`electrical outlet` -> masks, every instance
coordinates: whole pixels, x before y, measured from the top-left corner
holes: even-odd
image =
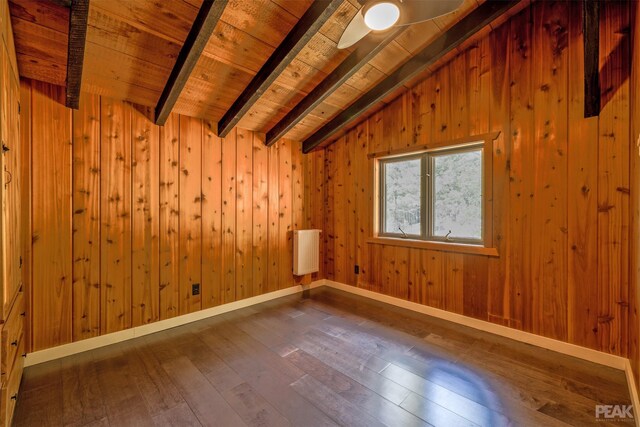
[[[354,274],[358,275],[360,270],[359,265],[355,265],[354,268]]]
[[[192,296],[195,296],[200,294],[200,285],[199,283],[195,283],[193,284],[192,285]]]

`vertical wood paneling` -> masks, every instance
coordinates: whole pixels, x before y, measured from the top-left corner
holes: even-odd
[[[202,166],[202,289],[202,308],[208,308],[221,304],[223,299],[222,290],[223,277],[222,254],[222,234],[221,213],[222,209],[221,188],[222,165],[221,154],[221,139],[215,135],[212,123],[206,122],[203,129]]]
[[[599,350],[598,333],[598,311],[592,309],[594,301],[598,301],[598,281],[593,279],[598,277],[597,246],[597,199],[598,117],[584,119],[584,83],[581,79],[569,78],[568,84],[569,98],[569,130],[567,200],[568,210],[568,299],[567,304],[569,329],[568,340],[577,344]],[[581,20],[571,19],[569,30],[569,76],[584,75],[584,64],[583,29]],[[571,16],[582,16],[582,2],[572,2],[571,7]]]
[[[421,303],[429,305],[438,308],[444,309],[445,305],[445,286],[449,285],[445,280],[443,273],[443,266],[444,260],[450,255],[435,251],[424,250],[420,252],[419,263],[419,268],[421,279],[418,283],[419,287],[424,289]]]
[[[508,256],[510,249],[509,227],[510,207],[508,198],[502,195],[509,195],[509,174],[511,150],[510,138],[511,134],[509,123],[510,117],[510,56],[512,51],[509,25],[503,25],[491,32],[488,38],[490,50],[490,89],[488,94],[478,98],[486,100],[481,102],[480,108],[484,105],[489,105],[490,115],[489,131],[499,132],[499,136],[493,143],[493,243],[501,256],[489,260],[490,285],[488,291],[488,314],[490,320],[503,324],[508,325],[510,321],[510,302],[511,292],[508,271]]]
[[[303,158],[302,147],[300,143],[294,141],[291,144],[291,168],[292,208],[292,239],[291,243],[292,247],[292,267],[293,265],[293,231],[303,229],[305,220],[304,209],[304,190],[305,186],[303,168]],[[294,276],[294,284],[308,283],[310,277],[306,276]]]
[[[412,88],[412,103],[411,107],[413,126],[413,142],[418,145],[426,145],[431,144],[435,117],[434,113],[435,105],[432,95],[433,92],[432,87],[434,80],[432,75]],[[368,119],[370,138],[372,142],[377,140],[376,133],[371,125],[373,118]],[[377,151],[371,144],[369,153]]]
[[[252,223],[253,227],[252,234],[252,267],[253,271],[252,276],[252,295],[259,295],[265,292],[268,286],[268,224],[269,202],[269,179],[268,156],[269,149],[264,144],[264,135],[255,133],[253,139],[253,145],[252,150],[253,154],[252,193],[253,191]]]
[[[325,274],[328,279],[335,280],[335,242],[334,233],[336,214],[334,211],[335,187],[337,166],[335,154],[335,150],[336,144],[334,143],[325,150],[325,174],[326,186],[325,193],[326,199],[324,211],[325,219],[324,224],[325,224],[323,237],[325,252],[324,263],[325,261]]]
[[[503,71],[498,74],[499,78],[504,76],[504,69],[508,64],[508,59],[504,54],[509,38],[506,30],[502,29],[501,47],[496,52],[496,46],[491,42],[496,39],[488,36],[482,38],[468,49],[465,56],[466,64],[467,102],[462,105],[463,108],[468,102],[466,117],[468,121],[466,134],[462,132],[462,136],[483,134],[489,132],[490,126],[490,115],[492,111],[491,99],[494,66],[503,67]],[[497,54],[499,62],[493,59],[493,53]]]
[[[346,136],[343,136],[334,143],[333,157],[332,162],[336,167],[335,172],[331,175],[335,181],[333,196],[333,206],[332,208],[334,217],[333,242],[334,272],[335,280],[342,283],[348,283],[347,270],[347,207],[346,200],[348,191],[346,178],[350,170],[349,165],[344,161],[347,157],[346,147],[347,143]]]
[[[235,258],[236,252],[235,248],[236,218],[236,140],[237,132],[234,128],[222,141],[222,207],[221,211],[222,229],[222,246],[223,250],[222,255],[223,276],[222,289],[223,289],[222,298],[223,303],[234,301],[236,298],[236,265]]]
[[[357,241],[357,208],[356,204],[357,200],[357,171],[355,159],[355,154],[358,147],[358,136],[363,130],[363,126],[359,125],[355,131],[348,134],[346,139],[345,154],[343,161],[347,169],[345,180],[345,198],[343,203],[345,215],[346,236],[345,245],[346,253],[344,269],[346,277],[346,283],[353,285],[357,285],[357,277],[355,273]],[[409,133],[406,129],[404,133]]]
[[[467,85],[468,81],[473,79],[468,76],[466,65],[467,56],[475,56],[471,54],[467,55],[462,54],[454,58],[450,64],[450,76],[449,87],[442,88],[450,94],[448,105],[451,119],[450,124],[451,128],[449,134],[453,138],[460,138],[469,135],[469,113],[470,101],[468,98]],[[484,114],[480,113],[476,110],[474,111],[476,119],[481,119]],[[475,62],[480,62],[480,59],[473,58]],[[475,47],[471,52],[479,50]],[[488,122],[488,115],[484,123]],[[479,63],[475,68],[479,68]]]
[[[442,142],[451,139],[452,132],[451,113],[451,88],[449,80],[450,71],[449,67],[442,67],[435,72],[433,76],[434,80],[433,86],[431,86],[431,93],[426,96],[432,97],[432,102],[431,106],[433,117],[432,135],[431,142]]]
[[[101,291],[100,264],[101,260],[100,251],[101,242],[100,233],[101,226],[100,199],[100,97],[93,95],[83,94],[80,99],[80,109],[73,112],[73,262],[73,341],[100,335],[100,311]]]
[[[639,338],[640,332],[640,323],[638,310],[640,309],[640,188],[636,185],[631,185],[631,213],[632,217],[631,250],[630,304],[629,331],[629,358],[635,374],[636,387],[640,387],[640,372],[639,368],[640,360]],[[632,120],[631,133],[631,162],[630,183],[640,182],[640,96],[631,96],[631,116]],[[632,54],[631,84],[630,93],[637,94],[640,89],[640,56],[636,47]],[[640,7],[636,1],[631,6],[631,23],[633,28],[631,46],[640,46]]]
[[[273,144],[268,150],[268,203],[268,267],[267,290],[273,291],[278,289],[279,275],[279,253],[280,249],[279,226],[279,201],[280,197],[279,190],[279,171],[278,152],[280,148],[280,144]]]
[[[462,273],[464,286],[464,290],[462,295],[463,301],[463,314],[467,316],[474,317],[483,320],[488,320],[487,301],[486,296],[488,292],[488,258],[486,257],[471,255],[463,255],[463,271]]]
[[[297,142],[287,141],[271,148],[264,147],[264,135],[236,128],[224,141],[215,135],[208,121],[171,114],[163,127],[153,125],[147,108],[83,93],[79,111],[73,112],[61,106],[62,91],[57,87],[24,80],[22,87],[24,123],[31,126],[22,126],[21,145],[35,150],[32,164],[27,153],[22,173],[28,183],[25,207],[33,204],[34,218],[23,212],[24,232],[32,242],[24,250],[26,265],[25,282],[27,294],[32,296],[35,323],[29,327],[36,350],[145,324],[294,285],[292,270],[292,229],[309,226],[304,219],[314,217],[314,225],[323,229],[324,185],[313,194],[319,215],[305,213],[307,165]],[[314,163],[320,177],[324,174],[323,154]],[[191,296],[192,284],[200,283],[200,296]]]
[[[180,261],[179,273],[180,287],[180,314],[192,313],[201,309],[201,293],[192,295],[192,285],[201,285],[201,260],[202,216],[201,212],[202,142],[202,120],[180,116],[180,164],[179,185],[180,207],[180,247],[179,251]]]
[[[477,37],[410,90],[410,103],[401,95],[324,149],[325,166],[322,180],[326,201],[323,213],[326,233],[325,263],[326,277],[352,284],[351,266],[354,255],[364,274],[356,284],[367,289],[623,356],[630,354],[638,364],[637,275],[630,290],[629,273],[640,274],[630,263],[629,215],[640,215],[634,189],[639,161],[630,161],[629,146],[640,137],[637,127],[629,140],[630,113],[633,109],[634,79],[640,66],[631,64],[630,19],[638,20],[635,2],[602,2],[600,63],[603,107],[599,117],[584,120],[582,21],[579,2],[535,2],[514,16]],[[367,126],[368,152],[377,153],[405,146],[404,128],[411,129],[411,144],[427,145],[486,132],[499,132],[492,151],[492,235],[489,239],[500,255],[493,257],[366,243],[372,234],[366,222],[373,217],[373,203],[368,203],[366,193],[374,188],[373,171],[364,172],[360,126]],[[356,225],[350,222],[349,199],[356,192]],[[356,248],[350,245],[354,228],[356,232]]]
[[[464,298],[463,294],[464,284],[463,276],[464,268],[464,255],[452,253],[448,253],[444,259],[444,265],[443,280],[447,288],[451,288],[449,294],[450,298],[446,302],[446,309],[463,315],[464,307]]]
[[[384,145],[391,149],[395,149],[405,147],[411,145],[413,141],[411,129],[412,130],[410,114],[410,109],[411,97],[407,92],[392,102],[389,107],[382,110],[382,137],[384,141]]]
[[[131,110],[124,102],[101,98],[101,260],[101,333],[108,333],[122,330],[131,327],[131,155]]]
[[[236,180],[236,240],[235,245],[236,249],[235,262],[236,275],[235,290],[237,301],[254,295],[252,290],[253,260],[252,242],[253,222],[252,214],[253,202],[253,143],[252,132],[244,130],[237,130],[237,151],[235,176]]]
[[[159,320],[160,258],[159,248],[160,236],[159,220],[160,170],[160,143],[159,128],[151,123],[139,110],[132,109],[132,246],[131,250],[132,266],[132,326],[138,326]]]
[[[64,108],[64,91],[60,88],[35,82],[32,87],[32,114],[39,120],[33,120],[31,128],[32,136],[32,252],[34,267],[32,271],[32,312],[38,315],[32,317],[32,347],[34,351],[70,342],[72,337],[72,240],[71,163],[72,159],[71,144],[71,111]]]
[[[531,308],[530,303],[532,296],[531,257],[531,226],[533,211],[533,200],[535,196],[531,179],[533,172],[532,160],[534,152],[533,131],[533,105],[531,73],[532,69],[532,25],[531,8],[527,8],[506,24],[510,26],[511,41],[510,64],[510,124],[511,154],[509,172],[509,200],[511,217],[509,233],[510,242],[509,264],[512,287],[510,312],[511,326],[529,331],[533,329]]]
[[[382,152],[390,149],[391,147],[390,142],[391,144],[392,139],[385,138],[385,122],[383,119],[383,110],[378,112],[368,119],[369,132],[370,132],[371,147],[370,152]]]
[[[533,26],[542,30],[535,31],[533,43],[533,77],[534,146],[533,211],[538,214],[532,216],[531,253],[533,310],[537,315],[533,325],[533,332],[566,341],[567,333],[567,236],[567,184],[567,55],[569,3],[563,2],[543,2],[533,5]]]
[[[355,220],[354,227],[354,231],[356,235],[356,251],[355,262],[359,267],[359,275],[356,277],[357,283],[367,283],[371,281],[369,258],[369,246],[366,242],[367,238],[372,235],[372,217],[368,216],[362,217],[357,215],[360,212],[367,211],[371,208],[373,201],[373,190],[371,185],[373,177],[373,161],[367,158],[369,147],[369,139],[368,122],[365,122],[358,127],[356,134],[354,162],[355,176],[354,190],[355,196],[355,208],[353,215]]]
[[[32,244],[32,202],[31,198],[32,178],[32,134],[31,129],[32,95],[31,84],[27,81],[20,80],[20,140],[21,162],[20,169],[22,177],[22,204],[21,235],[23,264],[22,269],[22,277],[26,312],[32,312]],[[30,315],[25,318],[24,333],[25,352],[31,352],[32,346],[32,320]]]
[[[629,129],[627,121],[629,112],[629,73],[630,69],[629,54],[629,2],[606,2],[601,14],[600,37],[600,55],[601,109],[599,125],[598,180],[598,282],[600,307],[598,313],[600,348],[605,351],[627,355],[621,338],[626,335],[626,324],[628,317],[628,288],[629,254],[628,249],[629,215]]]
[[[159,196],[160,250],[160,299],[159,303],[160,309],[160,319],[165,319],[173,317],[179,314],[179,297],[180,293],[179,282],[179,158],[179,115],[170,115],[166,123],[160,130],[160,192]]]
[[[292,181],[291,150],[292,142],[288,140],[281,140],[278,144],[278,169],[279,175],[278,179],[279,185],[279,260],[278,264],[279,274],[278,290],[291,286],[292,281],[293,249],[292,234],[292,221],[293,217],[292,210]]]
[[[304,168],[304,208],[306,218],[303,225],[304,228],[315,229],[321,230],[320,240],[319,263],[319,272],[311,274],[313,280],[324,277],[324,264],[325,252],[324,243],[326,231],[324,222],[325,200],[324,164],[325,150],[319,150],[303,156]]]

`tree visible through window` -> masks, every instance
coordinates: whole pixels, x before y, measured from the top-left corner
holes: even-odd
[[[482,243],[483,229],[483,144],[473,144],[436,151],[380,160],[380,234],[395,237],[429,240],[435,240],[477,244]]]
[[[385,168],[384,190],[385,196],[385,216],[384,232],[417,236],[421,236],[421,202],[422,158],[386,163]]]
[[[482,233],[482,152],[479,148],[471,151],[434,156],[432,165],[433,183],[433,235],[450,239],[464,239],[481,240]]]

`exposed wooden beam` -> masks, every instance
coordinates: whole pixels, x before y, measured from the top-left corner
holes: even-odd
[[[83,68],[84,56],[89,8],[89,0],[72,0],[69,18],[69,30],[67,56],[66,79],[66,91],[65,104],[68,108],[79,109],[79,102]]]
[[[330,17],[342,2],[342,0],[315,0],[283,41],[276,49],[252,80],[218,123],[218,136],[223,137],[227,135],[275,80],[284,70]]]
[[[222,14],[227,3],[227,0],[204,0],[190,31],[179,53],[178,57],[167,82],[160,97],[155,110],[155,123],[159,125],[164,125],[197,62]]]
[[[50,2],[62,7],[71,8],[72,4],[72,0],[50,0]]]
[[[303,142],[303,152],[308,153],[325,140],[333,135],[406,82],[413,78],[484,27],[517,4],[520,0],[487,0],[430,44],[406,62],[391,74],[314,133]]]
[[[303,99],[282,119],[267,132],[265,142],[267,146],[274,144],[310,112],[314,109],[369,61],[407,27],[398,27],[382,36],[369,35],[358,44],[356,49],[334,70]]]
[[[601,101],[600,97],[599,68],[599,1],[587,0],[583,0],[583,32],[584,54],[584,118],[597,116],[600,112]]]

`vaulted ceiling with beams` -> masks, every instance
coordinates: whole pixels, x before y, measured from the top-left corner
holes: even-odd
[[[201,7],[202,0],[90,0],[82,77],[82,90],[128,101],[145,106],[156,107]],[[173,107],[173,112],[220,122],[248,86],[280,46],[286,45],[288,36],[313,5],[313,0],[228,0],[212,32]],[[239,127],[266,133],[273,128],[366,41],[343,50],[336,48],[341,34],[361,5],[357,0],[343,0],[337,4],[318,29],[303,39],[304,45],[288,58],[283,67],[237,121]],[[460,8],[449,14],[405,28],[365,63],[358,63],[344,83],[337,85],[289,126],[283,135],[292,140],[303,141],[347,108],[452,27],[483,4],[483,0],[464,0]],[[21,76],[64,86],[67,69],[67,49],[71,1],[35,0],[9,0]]]

